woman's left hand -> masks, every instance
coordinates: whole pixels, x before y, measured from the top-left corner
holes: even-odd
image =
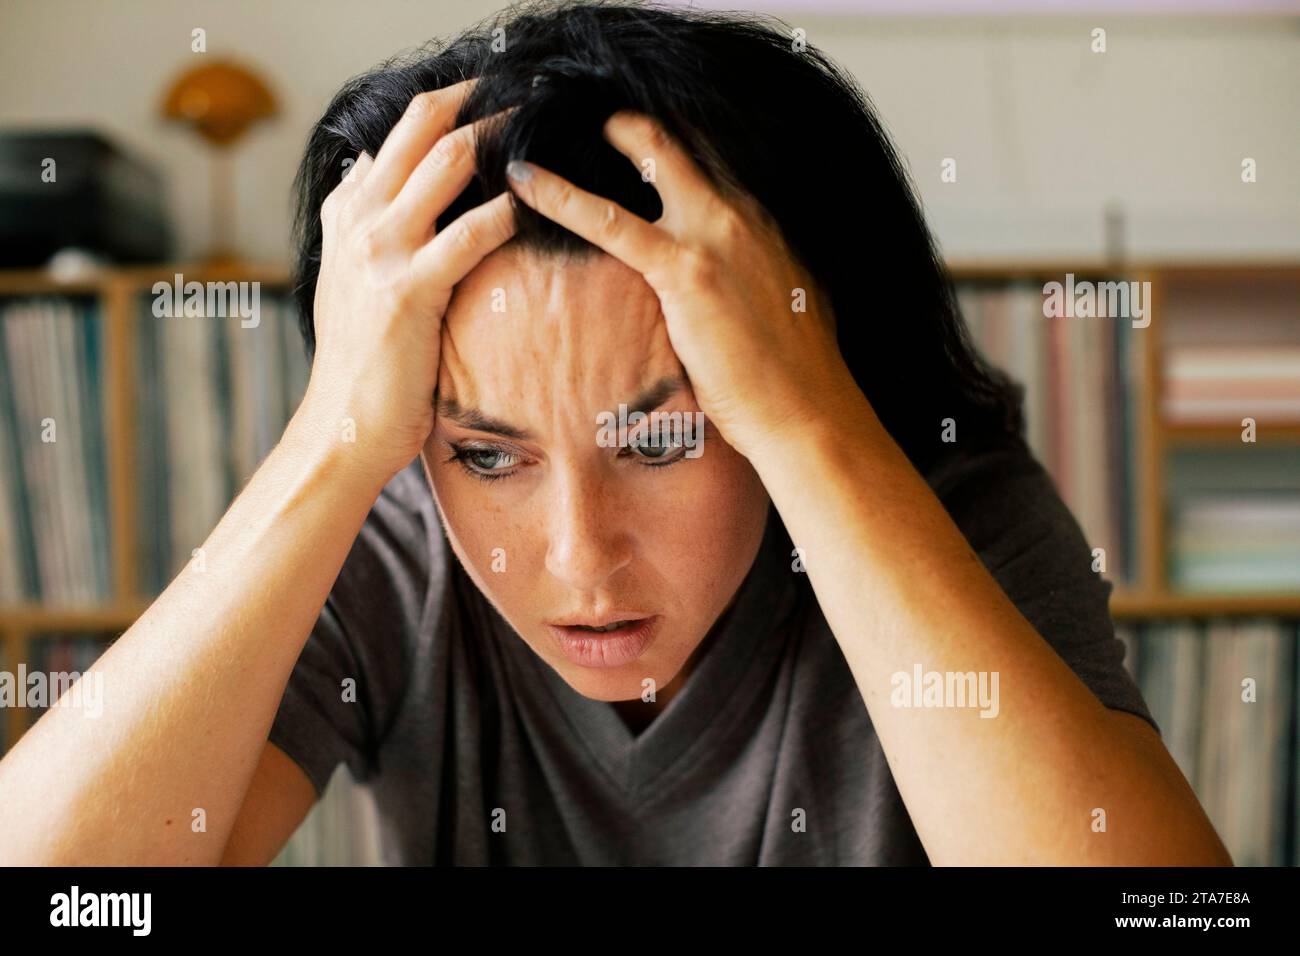
[[[580,189],[559,176],[533,164],[513,161],[509,167],[514,193],[529,206],[637,270],[657,294],[672,345],[689,378],[698,405],[727,442],[752,461],[769,440],[813,424],[850,396],[865,404],[837,346],[834,316],[827,296],[792,255],[771,216],[751,197],[720,194],[680,145],[655,120],[641,113],[617,112],[605,124],[605,137],[641,170],[646,160],[653,160],[654,184],[663,204],[663,216],[651,224],[613,202]]]

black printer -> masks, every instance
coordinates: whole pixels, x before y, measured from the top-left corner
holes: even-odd
[[[52,131],[0,132],[0,268],[40,267],[60,250],[79,249],[118,263],[167,261],[171,256],[171,236],[163,203],[163,183],[155,170],[118,149],[101,135],[90,131]]]

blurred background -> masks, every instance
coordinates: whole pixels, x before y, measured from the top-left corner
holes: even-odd
[[[1300,1],[1138,0],[1123,2],[820,0],[726,4],[698,1],[693,6],[766,11],[852,72],[871,98],[909,168],[980,348],[1026,386],[1030,440],[1090,537],[1132,668],[1170,747],[1239,865],[1300,864],[1297,623],[1300,611]],[[191,557],[291,415],[308,373],[287,289],[292,180],[310,127],[345,79],[504,8],[476,0],[370,0],[366,3],[8,0],[0,11],[0,621],[0,671],[82,671]],[[376,863],[373,809],[343,769],[277,863]],[[1066,282],[1127,282],[1149,293],[1147,318],[1044,316],[1046,288]],[[228,296],[222,318],[182,321],[191,281]],[[40,711],[0,707],[0,752],[27,729]]]

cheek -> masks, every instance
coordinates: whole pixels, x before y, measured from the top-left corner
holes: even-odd
[[[517,506],[506,507],[490,493],[491,484],[467,478],[456,472],[459,466],[450,466],[426,452],[424,462],[449,541],[456,555],[476,585],[493,600],[509,594],[511,582],[522,582],[523,575],[508,572],[523,569],[528,563],[530,521],[525,511]]]
[[[726,447],[707,448],[703,459],[678,466],[680,476],[669,491],[654,501],[653,514],[640,510],[643,528],[651,529],[651,534],[642,536],[643,547],[653,548],[656,557],[653,563],[672,579],[679,593],[692,593],[704,610],[729,598],[762,536],[770,502],[756,472],[743,457]]]

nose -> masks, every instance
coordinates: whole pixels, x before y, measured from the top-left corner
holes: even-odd
[[[574,590],[593,595],[631,561],[633,549],[633,533],[628,517],[631,511],[627,502],[619,500],[614,488],[595,470],[568,469],[554,477],[554,494],[547,518],[548,530],[547,571]]]

